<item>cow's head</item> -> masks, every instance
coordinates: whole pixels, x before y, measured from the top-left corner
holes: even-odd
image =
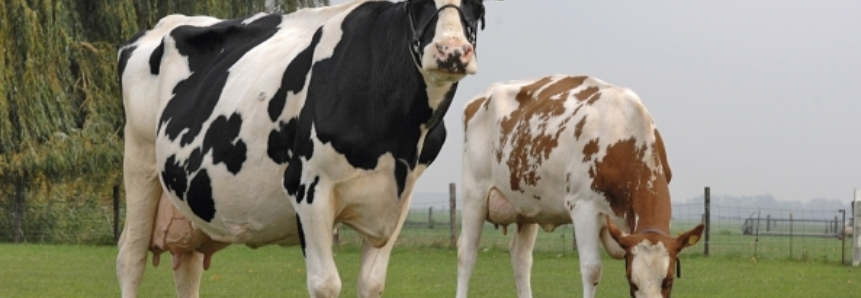
[[[410,47],[412,57],[422,72],[441,81],[456,81],[468,74],[475,74],[477,70],[477,63],[475,51],[479,26],[483,28],[484,12],[483,0],[406,0],[405,6],[412,32]]]
[[[677,255],[683,248],[695,245],[701,237],[705,226],[701,224],[675,238],[669,236],[657,230],[652,231],[648,229],[635,234],[628,234],[621,231],[607,215],[607,227],[613,239],[625,250],[626,266],[626,276],[629,282],[631,297],[643,298],[670,297],[674,279],[679,272],[675,271],[679,268]]]

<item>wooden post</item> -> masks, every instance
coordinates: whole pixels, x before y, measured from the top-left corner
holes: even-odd
[[[757,213],[756,228],[756,237],[755,242],[754,257],[757,257],[758,255],[758,251],[759,231],[761,214],[761,210],[758,209]]]
[[[337,225],[333,230],[333,243],[336,245],[340,245],[340,225]]]
[[[451,247],[457,247],[456,231],[457,221],[456,214],[456,188],[455,183],[449,183],[450,197],[450,239]]]
[[[856,188],[854,191],[854,198],[850,206],[852,207],[851,218],[853,220],[849,220],[853,223],[853,238],[851,239],[850,246],[852,249],[852,266],[856,267],[861,265],[861,190]]]
[[[838,229],[838,218],[835,214],[833,226],[833,231],[834,233],[838,233],[837,235],[839,236]]]
[[[429,207],[428,216],[428,227],[429,229],[433,229],[434,227],[433,210],[433,206],[431,206]]]
[[[119,199],[120,187],[118,183],[113,186],[113,213],[114,217],[113,226],[113,234],[115,242],[118,242],[120,236],[119,223]]]
[[[705,187],[704,191],[705,209],[705,236],[704,251],[704,255],[709,256],[710,232],[710,187]]]
[[[564,255],[565,251],[565,247],[566,241],[565,236],[566,232],[565,230],[567,229],[567,225],[565,226],[563,226],[563,230],[561,233],[562,245],[561,254]]]
[[[846,238],[845,229],[845,209],[841,209],[839,210],[842,215],[842,219],[839,224],[837,233],[839,233],[841,240],[841,265],[845,264],[845,242]]]
[[[792,250],[793,230],[793,214],[791,211],[789,214],[789,244],[790,260],[792,257]]]
[[[767,221],[766,232],[770,232],[770,215],[771,214],[767,215]]]
[[[19,175],[16,180],[14,204],[14,210],[13,233],[14,243],[21,243],[24,239],[22,224],[23,226],[24,206],[25,203],[24,198],[24,175]]]

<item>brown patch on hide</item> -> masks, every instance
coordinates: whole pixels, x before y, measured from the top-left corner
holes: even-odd
[[[662,138],[657,128],[655,128],[654,132],[656,140],[654,148],[656,150],[661,163],[663,172],[666,179],[667,183],[671,183],[672,175],[671,169],[668,163],[667,155]]]
[[[584,146],[584,147],[582,151],[584,157],[583,158],[582,162],[587,162],[591,160],[594,154],[598,153],[600,149],[598,145],[598,139],[594,139],[590,141]]]
[[[499,146],[496,150],[497,162],[502,162],[504,148],[510,146],[512,150],[506,162],[510,171],[510,184],[512,190],[523,192],[523,185],[535,186],[540,179],[537,169],[542,163],[558,145],[558,139],[570,118],[563,119],[554,134],[548,128],[548,122],[565,114],[565,101],[568,96],[567,93],[584,83],[585,77],[566,77],[554,82],[551,77],[546,77],[521,88],[515,99],[519,104],[518,108],[499,122],[501,132]],[[538,123],[536,129],[532,129],[530,122]]]
[[[646,148],[637,146],[635,138],[630,138],[608,146],[606,154],[603,159],[595,163],[595,171],[592,177],[592,189],[604,193],[606,198],[615,214],[620,215],[630,214],[633,207],[632,197],[643,198],[652,190],[647,187],[652,176],[652,172],[643,161]],[[628,216],[628,226],[634,228],[633,216]]]
[[[586,117],[584,116],[575,126],[575,134],[574,132],[575,139],[579,140],[580,136],[582,135],[583,129],[586,123]]]
[[[464,112],[463,122],[464,126],[464,131],[466,132],[468,128],[468,123],[474,116],[478,111],[481,105],[482,105],[489,101],[489,98],[480,98],[471,102],[465,107]]]
[[[576,98],[580,101],[587,101],[587,104],[593,104],[600,96],[599,92],[600,88],[596,86],[591,86],[575,94],[575,98]]]

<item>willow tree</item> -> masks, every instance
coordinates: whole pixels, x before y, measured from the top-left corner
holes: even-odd
[[[302,7],[328,4],[328,0],[18,0],[0,2],[0,211],[0,241],[23,241],[27,228],[38,226],[41,230],[55,224],[49,220],[42,220],[26,211],[34,209],[24,203],[64,202],[84,198],[107,198],[106,191],[119,186],[121,179],[123,109],[116,71],[116,49],[125,40],[140,30],[152,27],[161,17],[174,13],[193,15],[210,15],[222,18],[242,17],[263,11],[286,12]],[[64,191],[51,191],[59,185]]]

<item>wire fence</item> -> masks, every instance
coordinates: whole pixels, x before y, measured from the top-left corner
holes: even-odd
[[[707,205],[703,203],[673,204],[671,233],[676,234],[689,230],[701,222],[709,222],[707,232],[698,245],[688,249],[684,253],[751,258],[782,258],[828,262],[848,262],[852,259],[851,235],[846,235],[846,224],[852,213],[844,215],[842,210],[765,209],[761,208],[717,205]],[[31,243],[83,244],[90,245],[111,245],[115,243],[115,228],[121,227],[125,211],[123,205],[116,209],[109,205],[89,204],[59,205],[64,203],[55,202],[46,204],[26,206],[21,225],[22,242]],[[448,199],[435,202],[413,204],[396,244],[400,247],[419,247],[452,248],[460,231],[460,209],[452,213],[451,203]],[[576,241],[571,224],[559,226],[552,231],[539,231],[534,250],[540,253],[576,253]],[[499,227],[485,222],[480,249],[507,249],[517,226]],[[10,210],[0,210],[0,242],[14,242],[15,230],[12,223],[16,215]],[[361,245],[361,239],[357,233],[341,225],[337,238],[338,245]],[[706,219],[706,205],[711,213]],[[120,220],[115,226],[115,218]]]
[[[840,210],[804,210],[710,205],[709,233],[695,246],[682,253],[750,258],[789,259],[808,261],[848,263],[852,259],[851,235],[846,234],[846,220],[852,215]],[[450,247],[452,238],[448,202],[441,201],[436,203],[414,204],[397,241],[398,246]],[[576,241],[571,223],[557,227],[552,231],[539,231],[534,251],[545,253],[576,253]],[[706,221],[706,203],[673,204],[671,233],[676,236]],[[499,227],[485,222],[480,249],[507,249],[517,226]],[[339,245],[360,245],[361,237],[347,228],[340,228]],[[460,209],[456,213],[455,236],[460,233]]]
[[[11,210],[0,210],[0,242],[7,243],[17,242],[32,243],[63,244],[102,245],[110,245],[116,243],[114,232],[115,219],[113,209],[107,206],[100,206],[96,204],[73,204],[62,202],[50,202],[41,204],[32,204],[26,207],[17,224],[15,223],[17,215]]]

